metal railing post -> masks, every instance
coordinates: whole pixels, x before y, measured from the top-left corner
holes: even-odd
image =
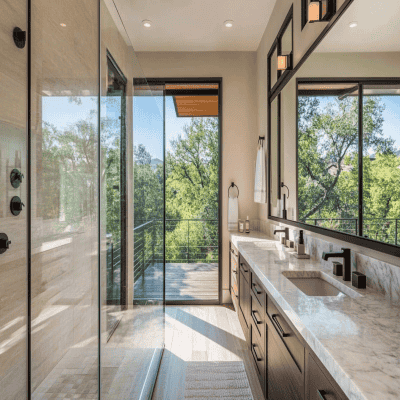
[[[144,281],[145,264],[145,230],[143,227],[142,239],[143,245],[142,243],[143,248],[142,253],[143,262],[142,265],[142,276]]]
[[[111,242],[111,277],[112,287],[114,284],[114,253],[113,242]]]
[[[187,247],[187,261],[189,264],[189,239],[190,231],[189,220],[187,221],[188,223],[188,232]]]
[[[154,221],[152,221],[152,249],[153,247],[152,252],[152,264],[154,264],[155,252],[155,228]]]

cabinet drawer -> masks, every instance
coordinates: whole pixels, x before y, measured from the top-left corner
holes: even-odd
[[[250,274],[251,276],[250,268],[248,264],[244,258],[240,255],[240,264],[239,262],[240,267],[240,271],[243,275],[247,282],[250,283]]]
[[[266,397],[266,353],[265,349],[261,346],[258,335],[256,332],[256,330],[254,322],[252,320],[251,325],[251,344],[250,348],[255,365],[257,374],[259,380],[265,397]]]
[[[269,322],[278,334],[280,338],[286,346],[291,356],[295,362],[300,371],[303,372],[304,370],[304,359],[305,349],[286,320],[270,298],[268,296],[267,301],[267,313],[269,318]]]
[[[266,299],[266,295],[264,290],[263,289],[260,281],[254,273],[252,274],[251,287],[251,291],[262,307],[264,310]]]
[[[231,295],[232,301],[234,305],[236,312],[238,312],[240,311],[239,306],[239,301],[238,290],[237,286],[236,288],[231,287]]]
[[[306,399],[311,400],[342,400],[342,398],[318,365],[318,364],[309,353],[308,358],[308,367],[307,390]]]
[[[251,293],[251,318],[253,326],[254,333],[258,338],[263,350],[265,350],[266,334],[266,322],[265,320],[266,316],[265,312],[263,308],[255,297],[253,293]]]
[[[299,370],[296,364],[283,343],[279,338],[274,328],[268,329],[267,340],[268,368],[267,381],[268,395],[268,399],[275,400],[301,400],[304,396],[304,380],[303,375]]]

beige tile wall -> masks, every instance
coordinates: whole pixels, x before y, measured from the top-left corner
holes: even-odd
[[[26,122],[27,104],[26,100],[27,88],[27,49],[18,49],[15,45],[13,39],[13,29],[17,26],[26,31],[27,12],[26,2],[21,0],[3,0],[0,4],[0,49],[1,53],[0,62],[0,232],[7,234],[12,243],[10,248],[7,252],[0,255],[0,396],[2,400],[25,399],[27,376],[27,361],[26,353],[27,333],[27,273],[26,242],[27,230],[26,209],[17,217],[12,215],[10,211],[10,201],[13,196],[19,196],[26,204],[26,178],[18,189],[14,189],[10,183],[10,174],[13,168],[18,168],[26,175],[26,149],[27,131]]]

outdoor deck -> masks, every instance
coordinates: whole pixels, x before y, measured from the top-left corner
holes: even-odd
[[[214,263],[210,264],[206,263],[166,263],[166,300],[218,300],[218,264]],[[147,268],[144,273],[144,278],[142,275],[136,282],[134,288],[134,300],[149,299],[162,300],[163,278],[162,264],[156,264]]]

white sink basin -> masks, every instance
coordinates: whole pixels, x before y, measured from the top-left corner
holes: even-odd
[[[282,274],[304,293],[308,296],[329,296],[331,297],[348,296],[352,298],[362,297],[362,295],[347,286],[343,283],[333,278],[327,274],[321,271],[283,271]]]

